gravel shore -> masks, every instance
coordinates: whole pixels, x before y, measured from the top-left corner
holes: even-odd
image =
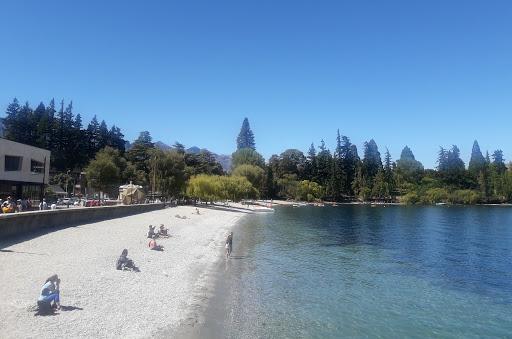
[[[118,337],[131,338],[150,337],[157,333],[172,330],[185,323],[193,323],[211,295],[215,264],[222,259],[224,241],[227,234],[244,213],[240,210],[199,208],[201,215],[196,215],[194,207],[182,206],[142,214],[72,227],[50,233],[9,246],[0,243],[0,273],[2,288],[2,297],[0,301],[0,338],[45,338],[64,337],[68,338],[87,337],[101,338]],[[35,316],[30,308],[35,305],[40,289],[46,278],[55,273],[61,278],[61,304],[66,308],[54,316]],[[171,238],[157,240],[158,244],[165,247],[164,252],[150,251],[147,246],[146,232],[149,224],[158,225],[163,224],[170,229]],[[124,247],[129,251],[128,257],[133,260],[142,272],[117,271],[114,264]],[[175,215],[186,216],[186,219],[176,218]]]

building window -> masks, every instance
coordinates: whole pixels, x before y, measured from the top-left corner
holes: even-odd
[[[5,158],[5,171],[20,171],[22,167],[22,157],[14,156],[10,156],[6,155]]]
[[[43,173],[43,169],[44,169],[43,163],[35,160],[31,159],[31,172],[35,174],[39,174]]]

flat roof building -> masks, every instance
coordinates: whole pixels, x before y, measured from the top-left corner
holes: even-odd
[[[0,198],[4,199],[8,196],[18,199],[27,198],[34,200],[38,200],[42,195],[45,186],[49,181],[50,158],[51,152],[47,150],[1,138],[0,139]]]

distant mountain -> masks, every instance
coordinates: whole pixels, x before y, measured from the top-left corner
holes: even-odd
[[[207,149],[201,149],[198,147],[194,146],[189,148],[185,151],[188,153],[195,154],[201,153],[200,152]]]
[[[155,147],[160,149],[164,151],[170,150],[174,149],[174,148],[160,141],[158,141],[154,143]]]
[[[194,154],[198,154],[202,151],[207,151],[211,152],[214,156],[216,160],[216,161],[220,163],[224,171],[227,172],[231,170],[231,157],[232,156],[228,155],[217,154],[208,150],[204,148],[200,148],[196,146],[193,146],[187,149],[186,148],[186,153]],[[174,149],[173,147],[168,145],[163,142],[159,141],[158,141],[154,143],[156,147],[162,150],[170,150]]]

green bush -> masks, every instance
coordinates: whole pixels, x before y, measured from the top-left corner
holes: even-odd
[[[446,189],[442,188],[431,188],[427,190],[426,190],[422,197],[421,198],[422,203],[428,204],[432,204],[444,202],[448,202],[449,200],[449,193]]]
[[[450,198],[449,199],[451,203],[458,204],[474,204],[478,203],[481,199],[480,193],[478,191],[466,189],[464,190],[456,190],[450,194]]]
[[[400,201],[405,204],[410,205],[416,204],[421,201],[417,193],[415,192],[410,192],[405,195],[401,197]]]

